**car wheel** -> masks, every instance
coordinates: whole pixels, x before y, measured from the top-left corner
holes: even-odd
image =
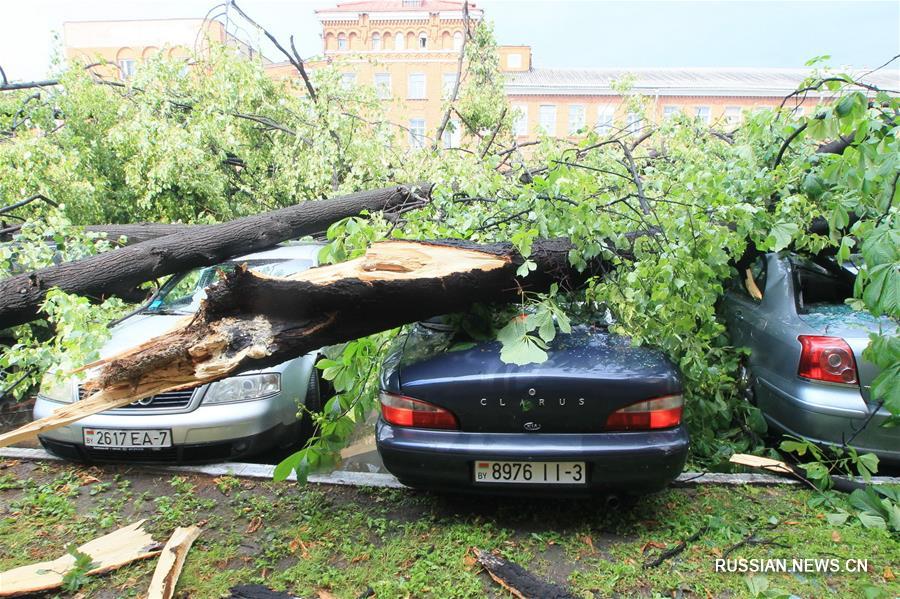
[[[321,371],[314,365],[311,372],[307,387],[307,391],[304,403],[303,415],[300,421],[300,442],[304,444],[316,432],[314,420],[309,412],[316,412],[321,411],[323,402],[322,400],[326,385],[324,380],[321,375]]]

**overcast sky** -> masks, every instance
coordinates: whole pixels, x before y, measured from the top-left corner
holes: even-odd
[[[535,67],[757,66],[796,67],[815,55],[830,54],[833,66],[873,67],[900,53],[900,0],[851,1],[720,1],[716,2],[563,0],[549,1],[481,0],[487,19],[494,21],[499,44],[531,44]],[[66,20],[127,19],[178,17],[203,17],[217,3],[213,0],[5,0],[0,16],[0,63],[11,80],[39,79],[46,74],[55,34]],[[335,5],[331,2],[288,0],[239,0],[240,7],[283,40],[294,33],[300,53],[307,57],[321,50],[320,29],[313,10]],[[265,43],[263,49],[270,58],[281,60]],[[899,66],[892,70],[900,77]]]

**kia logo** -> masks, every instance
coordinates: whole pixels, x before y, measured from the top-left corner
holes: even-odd
[[[535,432],[539,430],[540,430],[541,426],[539,423],[532,422],[528,422],[523,425],[525,431],[531,432]]]

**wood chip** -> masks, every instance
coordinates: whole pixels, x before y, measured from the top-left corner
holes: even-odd
[[[87,572],[90,576],[114,570],[134,561],[153,557],[159,554],[159,544],[154,541],[151,535],[143,530],[144,519],[135,523],[81,545],[77,550],[90,556],[92,560],[92,568]],[[0,597],[8,597],[54,589],[62,586],[64,576],[75,565],[75,558],[68,552],[57,559],[24,566],[0,573]]]
[[[175,589],[189,550],[201,531],[198,526],[178,527],[171,536],[163,549],[152,578],[148,591],[147,599],[172,599]]]
[[[732,463],[750,467],[764,469],[770,471],[784,474],[793,475],[794,471],[784,462],[768,458],[746,454],[733,454],[729,460]]]

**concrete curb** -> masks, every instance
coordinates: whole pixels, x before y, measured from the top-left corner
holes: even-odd
[[[688,472],[679,476],[673,483],[673,487],[687,487],[703,485],[735,486],[740,485],[769,486],[784,485],[800,485],[799,481],[790,478],[761,474],[692,473]],[[223,476],[228,475],[242,478],[273,479],[275,465],[225,462],[220,464],[179,466],[153,465],[144,466],[149,470],[154,471],[200,474],[211,476]],[[308,476],[308,482],[314,484],[386,488],[408,488],[391,475],[383,473],[335,471],[329,474],[317,474]],[[0,458],[35,460],[63,461],[62,459],[49,453],[42,449],[13,448],[0,448]],[[873,477],[872,484],[879,485],[891,484],[900,486],[900,477]],[[287,480],[295,481],[296,477],[293,473]]]

